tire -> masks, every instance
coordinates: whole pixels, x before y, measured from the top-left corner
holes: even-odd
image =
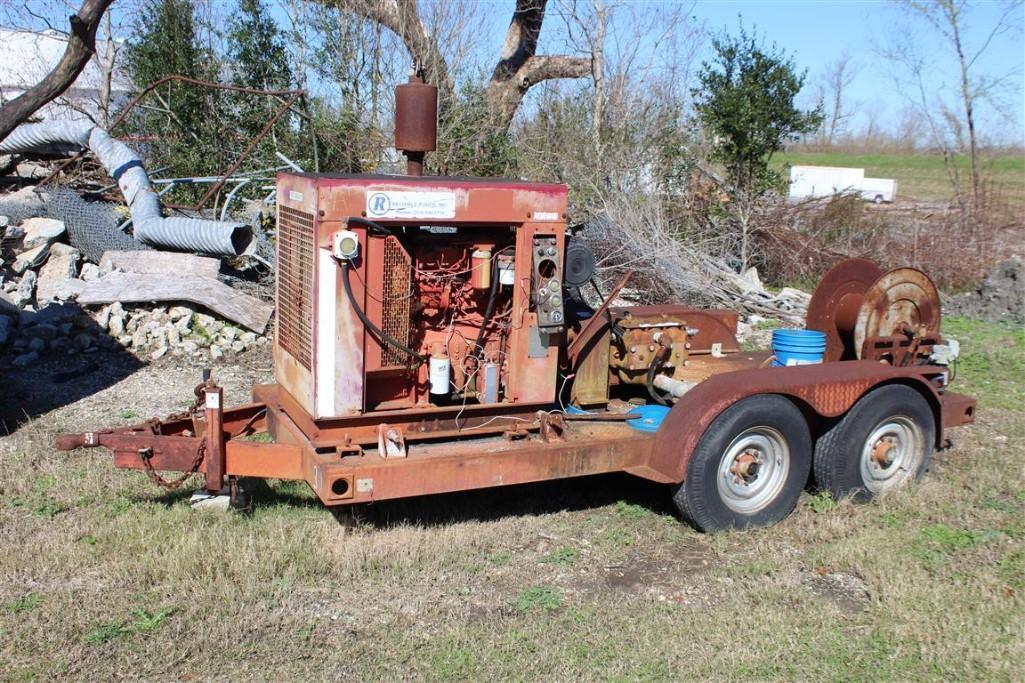
[[[790,401],[782,396],[765,394],[743,399],[721,413],[705,431],[688,464],[686,478],[673,492],[673,499],[682,516],[699,530],[707,532],[773,525],[786,517],[795,507],[807,482],[812,462],[812,445],[808,425],[800,410]],[[736,467],[746,468],[743,474],[736,472]]]
[[[874,497],[901,487],[919,478],[928,470],[935,442],[935,419],[929,404],[916,390],[904,385],[889,385],[873,390],[863,397],[837,422],[818,439],[814,459],[814,477],[819,488],[828,491],[838,500],[849,496],[860,503]]]
[[[878,205],[883,203],[884,199],[882,195],[876,195],[873,200],[874,203]]]

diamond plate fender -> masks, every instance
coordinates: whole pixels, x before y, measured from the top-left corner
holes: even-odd
[[[904,383],[916,389],[929,401],[936,419],[937,445],[943,442],[942,398],[930,380],[944,374],[946,369],[930,366],[898,368],[872,361],[848,361],[841,362],[779,368],[765,368],[742,370],[716,375],[702,382],[676,403],[657,434],[651,467],[676,483],[684,480],[691,456],[702,435],[715,418],[731,405],[749,396],[768,393],[784,395],[794,400],[811,420],[815,417],[830,418],[840,416],[852,407],[860,397],[875,387],[889,383]]]

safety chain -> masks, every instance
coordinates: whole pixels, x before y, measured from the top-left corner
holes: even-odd
[[[166,480],[157,473],[152,466],[151,461],[153,454],[152,448],[145,448],[138,451],[148,477],[157,485],[169,491],[174,490],[181,486],[187,479],[197,472],[205,457],[206,451],[206,439],[202,438],[199,442],[190,470],[185,472],[180,476],[172,480]]]
[[[194,389],[194,393],[196,398],[189,408],[181,412],[172,414],[163,420],[167,422],[192,418],[199,410],[204,403],[205,396],[204,391],[207,385],[205,381],[198,384]]]
[[[177,489],[189,478],[197,472],[205,457],[206,451],[206,438],[201,438],[194,458],[190,470],[185,472],[180,476],[172,480],[165,479],[152,467],[151,460],[153,453],[152,448],[139,449],[139,454],[144,466],[146,473],[153,483],[169,491]],[[196,399],[191,406],[184,411],[169,416],[164,421],[174,421],[192,418],[203,404],[206,381],[197,385],[194,389]],[[163,421],[154,417],[146,423],[156,436],[160,434],[160,427]]]

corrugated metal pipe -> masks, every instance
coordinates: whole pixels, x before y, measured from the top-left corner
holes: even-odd
[[[101,162],[108,173],[118,184],[130,209],[136,239],[156,247],[236,257],[243,252],[253,238],[250,226],[239,223],[179,217],[162,217],[159,197],[153,189],[141,160],[128,146],[112,137],[108,132],[92,123],[83,121],[57,121],[22,125],[0,142],[0,153],[6,154],[31,152],[49,148],[73,145],[91,150]]]

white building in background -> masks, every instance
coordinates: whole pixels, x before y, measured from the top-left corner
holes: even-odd
[[[64,34],[51,30],[38,32],[0,27],[0,102],[7,102],[42,80],[60,61],[67,47],[67,40]],[[73,85],[61,97],[45,106],[35,115],[42,118],[71,120],[80,119],[98,120],[102,89],[109,75],[111,102],[115,105],[125,102],[135,87],[127,75],[117,64],[107,69],[108,45],[98,38],[97,51]]]
[[[865,200],[876,203],[891,202],[895,199],[897,187],[896,179],[866,178],[864,168],[805,166],[792,166],[790,173],[790,181],[789,198],[794,199],[807,199],[828,197],[839,194],[857,194]]]

